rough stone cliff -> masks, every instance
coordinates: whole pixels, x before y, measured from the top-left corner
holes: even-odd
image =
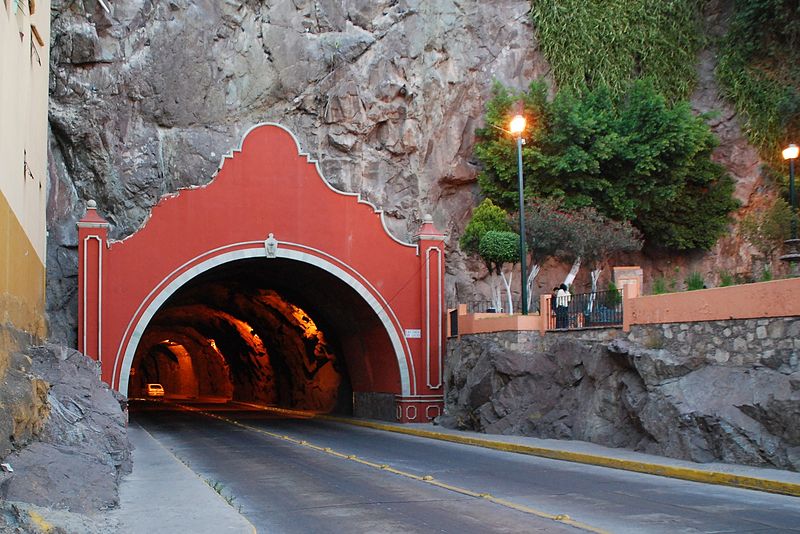
[[[468,2],[288,0],[231,2],[178,0],[159,2],[140,0],[113,2],[110,15],[96,2],[53,1],[50,125],[49,286],[48,300],[52,337],[74,344],[76,271],[76,225],[86,199],[96,199],[101,212],[112,224],[112,235],[118,239],[137,230],[161,195],[211,180],[222,155],[237,147],[243,133],[254,124],[271,120],[287,126],[297,135],[302,148],[320,161],[324,175],[339,189],[358,192],[386,212],[389,229],[405,240],[418,228],[425,213],[432,213],[438,226],[457,236],[474,203],[476,167],[471,155],[474,137],[493,78],[519,88],[548,71],[535,46],[527,1]],[[450,254],[449,273],[463,285],[468,280],[461,256]]]
[[[137,230],[161,195],[210,181],[222,155],[237,147],[242,135],[250,126],[263,121],[281,122],[297,134],[302,148],[320,160],[324,174],[338,188],[359,193],[385,211],[390,229],[400,238],[408,238],[426,213],[433,214],[436,224],[451,235],[448,251],[448,303],[480,298],[473,279],[485,276],[479,265],[462,257],[456,241],[474,205],[478,167],[473,157],[474,131],[480,124],[493,79],[521,89],[536,77],[549,77],[549,67],[537,49],[527,0],[475,1],[362,0],[192,1],[185,0],[112,2],[109,14],[97,2],[53,0],[52,48],[48,298],[52,338],[70,343],[75,342],[76,224],[88,199],[97,199],[101,213],[112,223],[112,237],[121,238]],[[722,141],[717,156],[738,180],[737,196],[746,203],[760,187],[757,155],[742,138],[734,112],[720,99],[713,75],[715,54],[709,49],[698,57],[699,84],[692,100],[697,111],[721,110],[712,125]],[[677,258],[624,258],[658,274],[672,274],[674,267],[690,264],[700,272],[740,271],[749,265],[749,250],[735,234],[708,254]],[[711,33],[724,31],[724,2],[711,2],[707,18]],[[545,290],[553,286],[546,273],[540,281]]]

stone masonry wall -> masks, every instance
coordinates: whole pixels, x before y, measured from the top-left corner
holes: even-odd
[[[581,440],[700,462],[719,461],[799,470],[800,466],[800,364],[797,353],[800,318],[777,318],[697,323],[636,326],[627,334],[618,329],[573,331],[560,333],[510,332],[470,335],[448,340],[445,374],[446,385],[445,414],[439,419],[443,425],[494,433]]]
[[[694,366],[704,365],[757,366],[761,365],[784,372],[798,371],[798,350],[800,346],[800,317],[775,318],[643,325],[633,325],[627,339],[646,348],[665,349],[681,357]]]

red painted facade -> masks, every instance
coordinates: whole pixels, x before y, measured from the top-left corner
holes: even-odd
[[[445,326],[444,291],[444,237],[427,219],[417,234],[417,244],[401,243],[385,230],[380,212],[354,194],[334,190],[322,176],[315,162],[301,152],[295,137],[281,126],[268,124],[255,127],[245,135],[241,148],[225,159],[214,180],[205,187],[185,190],[161,200],[142,229],[122,241],[107,241],[107,224],[91,205],[79,224],[80,250],[79,349],[101,362],[103,380],[126,394],[128,378],[136,346],[150,319],[164,301],[189,280],[213,267],[244,258],[277,257],[314,264],[344,281],[373,308],[383,328],[371,333],[360,332],[357,342],[343,342],[343,349],[356,351],[347,358],[353,391],[395,393],[398,421],[426,421],[439,414],[442,404],[442,372]]]

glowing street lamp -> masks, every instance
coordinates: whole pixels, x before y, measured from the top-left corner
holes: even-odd
[[[794,179],[794,162],[798,157],[798,146],[795,144],[791,144],[782,151],[783,158],[789,161],[789,192],[791,207],[791,238],[785,241],[785,254],[779,258],[790,263],[790,271],[793,276],[800,275],[798,268],[800,265],[800,239],[797,238],[797,228],[796,199]]]
[[[783,157],[784,159],[789,161],[789,191],[792,214],[791,223],[791,239],[797,239],[796,199],[794,180],[794,162],[798,157],[800,150],[796,144],[791,144],[782,151]]]
[[[521,266],[521,311],[522,315],[528,315],[527,288],[527,279],[525,249],[525,214],[524,209],[523,186],[522,149],[522,145],[524,142],[522,135],[525,129],[526,123],[525,117],[521,115],[517,115],[511,120],[509,128],[510,133],[516,137],[517,143],[518,167],[519,207],[519,250]]]

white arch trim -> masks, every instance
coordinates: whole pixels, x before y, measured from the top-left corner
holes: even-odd
[[[112,385],[119,368],[120,373],[118,391],[127,394],[130,370],[136,350],[145,330],[155,314],[167,299],[181,287],[200,274],[220,265],[239,260],[265,256],[264,242],[252,242],[252,248],[244,248],[216,255],[191,267],[183,272],[162,289],[157,294],[139,317],[125,348],[121,367],[118,367],[119,351],[114,363]],[[394,325],[386,312],[392,312],[387,303],[382,305],[377,299],[361,282],[341,268],[322,258],[305,252],[279,247],[276,252],[276,257],[299,261],[319,267],[329,272],[347,284],[359,294],[373,310],[383,324],[392,344],[398,365],[401,383],[401,395],[406,396],[411,394],[411,379],[406,354],[413,365],[410,350],[406,353],[404,346],[408,349],[406,341],[398,333],[399,326]],[[165,280],[173,276],[173,271]],[[294,245],[281,242],[281,245]],[[208,255],[204,253],[197,258]]]

